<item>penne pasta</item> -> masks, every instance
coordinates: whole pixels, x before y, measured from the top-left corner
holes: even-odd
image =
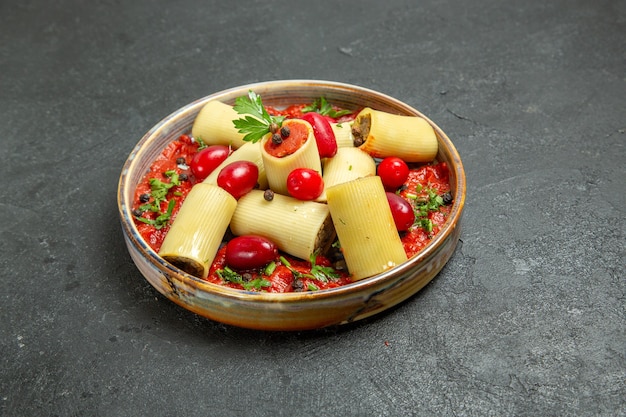
[[[340,123],[330,123],[332,129],[334,133],[338,148],[347,147],[354,147],[354,140],[351,129],[352,122],[344,122]]]
[[[258,181],[259,185],[259,189],[267,189],[268,185],[261,153],[261,146],[260,142],[253,143],[247,141],[244,145],[234,151],[212,172],[207,177],[203,182],[207,184],[217,185],[217,178],[220,172],[223,168],[231,163],[244,160],[252,162],[256,164],[259,170]]]
[[[237,201],[226,191],[215,185],[199,183],[192,188],[184,201],[165,238],[159,251],[159,255],[167,261],[194,276],[205,278],[213,261],[237,205]]]
[[[269,153],[266,146],[272,139],[272,134],[266,135],[261,141],[261,154],[269,187],[275,192],[284,195],[288,195],[287,185],[286,187],[287,178],[290,172],[297,168],[309,168],[317,171],[321,173],[321,163],[318,150],[312,128],[308,122],[297,119],[291,119],[283,122],[283,126],[288,127],[292,126],[292,129],[296,129],[296,124],[302,125],[306,127],[308,134],[305,141],[295,152],[285,156],[278,157]]]
[[[327,205],[311,201],[302,201],[285,195],[275,194],[270,202],[264,198],[264,192],[259,190],[252,190],[251,192],[240,198],[230,224],[231,231],[236,235],[260,235],[273,241],[279,249],[291,255],[307,260],[312,253],[323,253],[329,248],[335,236],[334,230]]]
[[[328,205],[346,263],[353,279],[358,280],[381,273],[406,261],[407,257],[402,243],[396,228],[380,177],[376,176],[361,178],[330,187],[326,190]]]
[[[428,162],[434,160],[438,150],[438,141],[434,130],[425,119],[415,116],[409,116],[397,115],[366,108],[357,115],[352,125],[352,132],[356,146],[375,157],[382,158],[390,156],[396,156],[407,162]]]
[[[216,100],[213,100],[204,105],[196,117],[193,124],[191,133],[193,137],[199,138],[207,145],[223,145],[230,146],[236,149],[246,143],[243,139],[244,135],[239,132],[232,122],[240,117],[233,107]]]

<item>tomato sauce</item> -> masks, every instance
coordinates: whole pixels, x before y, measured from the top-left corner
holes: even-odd
[[[288,119],[292,119],[299,118],[303,115],[303,109],[308,106],[305,104],[295,104],[287,107],[281,110],[271,106],[265,106],[268,113],[273,116],[283,116]]]
[[[260,287],[263,291],[280,293],[291,292],[298,288],[302,290],[335,288],[352,282],[350,276],[345,272],[336,271],[339,277],[324,280],[314,279],[311,275],[312,267],[310,262],[306,261],[286,255],[282,255],[285,260],[289,263],[289,266],[285,265],[282,260],[276,261],[275,269],[269,275],[260,270],[252,270],[242,272],[248,275],[246,279],[250,282],[256,279],[265,279],[269,285]],[[217,284],[239,289],[244,289],[243,285],[231,282],[225,281],[218,275],[217,271],[223,270],[227,266],[225,258],[226,247],[224,245],[218,252],[208,274],[207,281]],[[316,265],[329,266],[333,265],[327,257],[321,256],[317,256],[315,260]],[[300,274],[297,280],[295,274]]]
[[[410,170],[409,175],[400,193],[401,196],[409,201],[414,200],[427,200],[429,197],[428,190],[435,191],[438,195],[442,195],[451,191],[450,187],[448,166],[445,162],[441,162],[431,165],[425,165],[415,169]],[[443,205],[438,208],[438,211],[432,211],[428,213],[428,218],[432,225],[432,230],[428,231],[414,224],[401,238],[406,252],[409,258],[421,251],[440,230],[445,223],[451,209],[451,205]]]
[[[269,106],[265,106],[267,113],[273,116],[283,116],[288,119],[292,119],[299,118],[305,113],[305,109],[310,106],[306,104],[295,104],[289,106],[282,110],[274,107]],[[354,119],[361,109],[357,109],[347,114],[336,117],[325,116],[329,122],[334,123],[341,123],[348,122],[354,120]],[[342,109],[334,105],[330,108],[335,111],[343,110]]]
[[[143,181],[138,186],[135,192],[133,210],[135,214],[145,202],[141,201],[141,195],[148,195],[152,192],[149,180],[155,178],[167,183],[171,180],[164,174],[169,171],[175,171],[182,179],[179,185],[170,189],[167,200],[175,199],[176,203],[173,210],[170,223],[174,220],[184,199],[196,182],[188,167],[193,155],[197,152],[198,144],[187,135],[182,135],[176,140],[169,144],[151,166]],[[169,228],[168,226],[157,228],[149,224],[136,220],[136,225],[140,234],[157,253]],[[155,220],[158,216],[158,212],[146,211],[140,216],[149,220]],[[161,212],[166,212],[169,203],[164,201],[160,205]]]
[[[188,135],[182,135],[166,147],[150,168],[136,190],[133,211],[137,228],[140,234],[157,253],[185,197],[197,181],[188,167],[199,146],[197,142]],[[335,269],[336,276],[325,279],[318,279],[312,274],[314,267],[333,267],[330,257],[316,256],[314,266],[309,261],[296,258],[283,254],[275,263],[275,268],[269,274],[262,270],[248,271],[239,271],[248,283],[258,281],[259,285],[253,288],[247,287],[243,284],[222,279],[218,272],[228,267],[225,260],[225,244],[219,250],[210,269],[207,281],[232,288],[271,292],[285,292],[319,290],[337,287],[353,282],[346,270]],[[434,194],[440,196],[450,192],[449,171],[446,162],[441,162],[412,168],[407,179],[398,194],[412,203],[426,201]],[[406,232],[401,233],[401,239],[408,257],[412,257],[424,248],[441,229],[447,220],[451,207],[450,203],[439,206],[436,211],[429,211],[424,219],[418,221]],[[176,201],[169,220],[159,228],[149,222],[156,221],[159,213],[144,209],[152,200],[144,201],[152,193],[151,179],[157,179],[164,183],[170,182],[173,176],[164,174],[168,172],[178,174],[178,182],[167,191],[166,200],[160,203],[160,212],[167,212],[170,200]],[[271,108],[267,109],[270,114],[297,117],[306,105],[295,105],[281,111]],[[297,128],[292,128],[290,136],[301,137],[303,133]],[[301,126],[308,137],[307,129],[298,122],[289,126]],[[420,222],[427,222],[430,227],[425,229]]]
[[[281,158],[293,154],[305,144],[308,138],[309,132],[305,124],[301,123],[283,123],[283,126],[288,128],[289,132],[286,136],[278,133],[276,134],[281,136],[281,141],[277,143],[270,139],[264,145],[267,153],[277,158]]]

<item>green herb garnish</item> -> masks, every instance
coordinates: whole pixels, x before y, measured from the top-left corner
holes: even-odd
[[[310,254],[310,261],[312,266],[311,273],[315,278],[323,282],[327,282],[329,278],[334,279],[339,278],[339,274],[331,267],[329,267],[315,264],[316,258],[315,254]]]
[[[264,107],[260,96],[250,90],[247,96],[238,97],[235,101],[234,110],[239,114],[243,114],[248,116],[233,121],[234,126],[238,129],[238,132],[244,134],[243,140],[255,143],[272,130],[272,124],[280,128],[284,119],[282,116],[271,116]]]
[[[204,149],[208,147],[208,146],[204,140],[200,137],[195,138],[195,139],[199,146],[198,145],[197,151],[203,150]]]
[[[335,110],[327,101],[324,97],[317,98],[312,104],[305,106],[302,110],[303,113],[312,112],[316,112],[322,115],[328,116],[335,119],[353,112],[349,110]]]
[[[165,212],[161,212],[161,204],[167,200],[167,194],[171,188],[180,185],[179,174],[174,170],[168,170],[163,174],[171,180],[168,182],[164,182],[156,178],[151,178],[149,182],[151,189],[151,194],[152,202],[144,204],[139,207],[139,211],[142,213],[148,211],[160,214],[154,219],[150,219],[139,216],[134,216],[137,220],[153,226],[157,229],[160,229],[168,224],[174,209],[176,201],[172,199],[168,202],[168,206]]]
[[[271,286],[271,282],[266,279],[261,277],[253,279],[248,281],[244,279],[242,275],[228,267],[224,267],[223,269],[216,270],[216,274],[223,280],[229,282],[237,284],[242,285],[244,289],[249,291],[254,290],[261,290]]]
[[[433,228],[433,224],[431,220],[427,217],[418,218],[415,224],[424,229],[426,232],[431,233]]]
[[[287,267],[296,279],[303,279],[305,278],[312,279],[323,282],[328,282],[329,279],[335,279],[339,278],[339,274],[332,268],[315,264],[316,255],[311,253],[310,257],[311,267],[311,273],[303,273],[293,268],[288,260],[282,256],[279,258],[282,264]]]
[[[263,275],[269,276],[275,271],[277,264],[273,261],[266,266],[263,273],[265,274]]]
[[[238,284],[241,284],[243,281],[243,276],[228,267],[224,267],[223,269],[216,270],[216,273],[222,280]]]
[[[257,278],[250,281],[245,282],[243,285],[244,289],[248,290],[249,291],[253,289],[258,290],[262,290],[260,289],[271,287],[271,283],[269,280],[262,278]]]
[[[441,206],[445,205],[443,197],[437,194],[437,192],[433,189],[426,189],[428,196],[424,201],[418,200],[418,196],[414,194],[408,194],[406,195],[414,201],[413,207],[416,219],[414,224],[422,228],[429,233],[431,233],[433,229],[433,223],[428,217],[429,212],[439,211]]]
[[[170,219],[174,208],[177,201],[173,199],[169,201],[167,211],[165,212],[161,212],[159,216],[154,219],[150,219],[140,216],[135,219],[142,222],[153,226],[157,229],[161,229],[162,227],[166,226]]]

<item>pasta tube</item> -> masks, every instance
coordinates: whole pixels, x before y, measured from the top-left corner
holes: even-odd
[[[372,175],[376,175],[376,165],[374,159],[368,154],[358,148],[349,147],[338,148],[335,157],[323,159],[323,178],[325,189],[335,185],[350,181],[355,179]],[[326,201],[326,193],[324,191],[317,201]]]
[[[370,176],[330,187],[326,190],[330,212],[348,269],[353,279],[358,280],[381,273],[406,261],[407,256],[396,228],[380,177],[376,176]]]
[[[332,129],[335,135],[336,140],[338,148],[347,147],[354,147],[354,139],[352,135],[351,128],[351,122],[344,122],[340,123],[330,123]]]
[[[256,164],[259,170],[258,181],[260,189],[267,189],[268,185],[261,153],[261,146],[260,142],[255,143],[247,142],[244,145],[234,151],[213,171],[207,177],[203,182],[207,184],[217,185],[217,178],[221,170],[227,165],[231,163],[244,160],[252,162]]]
[[[397,115],[366,108],[357,115],[352,125],[352,132],[356,146],[375,157],[383,158],[389,156],[396,156],[407,162],[428,162],[434,159],[438,150],[438,141],[434,130],[425,119],[415,116],[409,116]]]
[[[215,185],[199,183],[194,186],[185,199],[160,248],[159,255],[167,261],[192,275],[203,278],[207,277],[209,268],[213,261],[237,205],[237,201],[226,191]]]
[[[239,132],[232,122],[240,117],[233,107],[216,100],[213,100],[206,103],[195,118],[191,132],[193,137],[202,139],[203,142],[208,145],[222,145],[231,146],[236,149],[246,143],[243,139],[244,135]]]
[[[294,131],[290,134],[295,136],[297,132],[301,132],[303,125],[306,129],[304,142],[293,153],[283,156],[275,156],[267,149],[271,149],[272,134],[266,135],[261,141],[261,154],[269,187],[275,192],[280,194],[289,195],[286,184],[289,173],[296,168],[309,168],[317,171],[321,173],[321,163],[317,146],[313,131],[311,126],[307,121],[296,119],[291,119],[283,122],[283,127],[287,127]]]
[[[329,248],[335,235],[327,204],[310,201],[303,201],[284,195],[274,194],[272,201],[265,200],[263,191],[253,190],[240,198],[230,224],[231,231],[236,235],[243,235],[250,234],[263,236],[273,241],[280,250],[302,259],[308,259],[312,253],[323,253]]]
[[[374,159],[367,153],[357,148],[339,148],[335,157],[325,159],[323,165],[323,178],[326,188],[355,179],[376,174],[376,165]]]

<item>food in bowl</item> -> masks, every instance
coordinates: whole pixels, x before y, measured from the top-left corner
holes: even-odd
[[[206,103],[194,121],[191,132],[182,135],[166,147],[153,163],[135,192],[133,210],[136,226],[149,244],[165,260],[192,275],[216,284],[244,290],[274,292],[313,291],[337,287],[381,273],[406,261],[420,251],[439,231],[446,220],[452,202],[447,163],[435,161],[438,145],[434,130],[422,117],[397,115],[368,108],[349,110],[334,105],[322,96],[310,102],[294,103],[283,109],[264,105],[261,96],[250,90],[246,96],[237,97],[235,107],[215,100]]]
[[[451,141],[439,127],[417,110],[393,98],[366,88],[335,82],[308,80],[288,80],[258,83],[225,90],[190,103],[165,118],[146,133],[129,156],[123,168],[118,189],[118,203],[124,236],[130,255],[142,274],[160,293],[185,308],[210,319],[242,327],[267,330],[302,330],[352,322],[374,315],[411,297],[435,277],[452,255],[457,244],[465,196],[465,176],[460,158]],[[236,238],[232,232],[232,220],[218,245],[218,250],[205,278],[205,266],[187,272],[159,255],[160,247],[191,190],[205,181],[217,184],[224,152],[233,162],[252,161],[249,143],[242,140],[243,134],[238,132],[224,142],[206,146],[215,148],[200,157],[198,138],[210,132],[233,132],[233,119],[246,117],[233,111],[238,98],[247,96],[250,91],[257,92],[266,106],[284,112],[295,104],[313,103],[323,97],[337,108],[348,111],[347,119],[330,125],[336,137],[336,150],[331,142],[318,145],[325,185],[320,196],[314,185],[298,190],[292,187],[296,197],[269,191],[267,176],[259,168],[257,189],[245,181],[243,194],[234,198],[239,206],[256,211],[256,203],[244,202],[251,194],[278,204],[279,221],[255,222],[261,225],[286,224],[288,219],[280,207],[282,198],[295,199],[300,203],[315,203],[328,208],[341,199],[331,191],[329,206],[328,191],[332,182],[352,181],[356,177],[384,177],[398,192],[385,191],[386,202],[400,214],[393,220],[397,234],[412,253],[405,252],[407,260],[371,276],[355,280],[345,258],[345,248],[333,247],[322,255],[307,258],[311,242],[286,246],[300,247],[302,254],[295,256],[277,247],[279,238],[307,234],[303,233],[284,233],[277,236],[245,234]],[[407,186],[415,186],[426,178],[438,178],[450,193],[435,193],[418,197],[401,186],[405,168],[390,156],[377,155],[372,173],[372,156],[354,146],[355,137],[364,142],[367,136],[344,128],[353,123],[357,114],[367,108],[393,115],[420,117],[433,129],[437,145],[436,155],[433,162],[409,162],[407,166],[420,169],[407,176]],[[433,233],[424,233],[406,241],[406,231],[415,222],[409,217],[423,212],[418,210],[407,212],[406,197],[424,203],[435,194],[447,201],[432,221]],[[337,273],[340,278],[327,279],[327,284],[289,279],[274,291],[264,281],[246,273],[269,261],[286,276],[305,275],[325,269]],[[155,177],[154,188],[170,192],[172,182],[179,182],[170,200],[144,222],[137,220],[136,203],[142,194],[148,194],[145,204],[149,204],[153,186],[144,180]],[[219,114],[216,109],[231,113],[227,118],[216,118],[215,123],[201,127],[195,121],[203,118],[202,113]],[[316,168],[300,168],[294,182],[315,177]],[[220,269],[236,282],[211,282],[212,272]],[[238,192],[231,187],[238,183],[222,178],[217,188]],[[192,170],[190,159],[204,160],[207,170]],[[184,169],[177,170],[179,165],[173,155],[178,152],[185,154]],[[250,251],[256,254],[249,265],[245,257]],[[334,226],[319,229],[336,235]],[[227,262],[243,263],[237,268],[229,268]],[[323,242],[337,242],[336,237],[322,238]],[[153,223],[149,233],[145,233],[146,223]],[[386,173],[381,176],[380,166],[387,166]],[[207,113],[211,102],[215,111]],[[189,181],[190,171],[196,179]],[[347,172],[352,177],[342,179]],[[350,209],[348,204],[339,211]]]

